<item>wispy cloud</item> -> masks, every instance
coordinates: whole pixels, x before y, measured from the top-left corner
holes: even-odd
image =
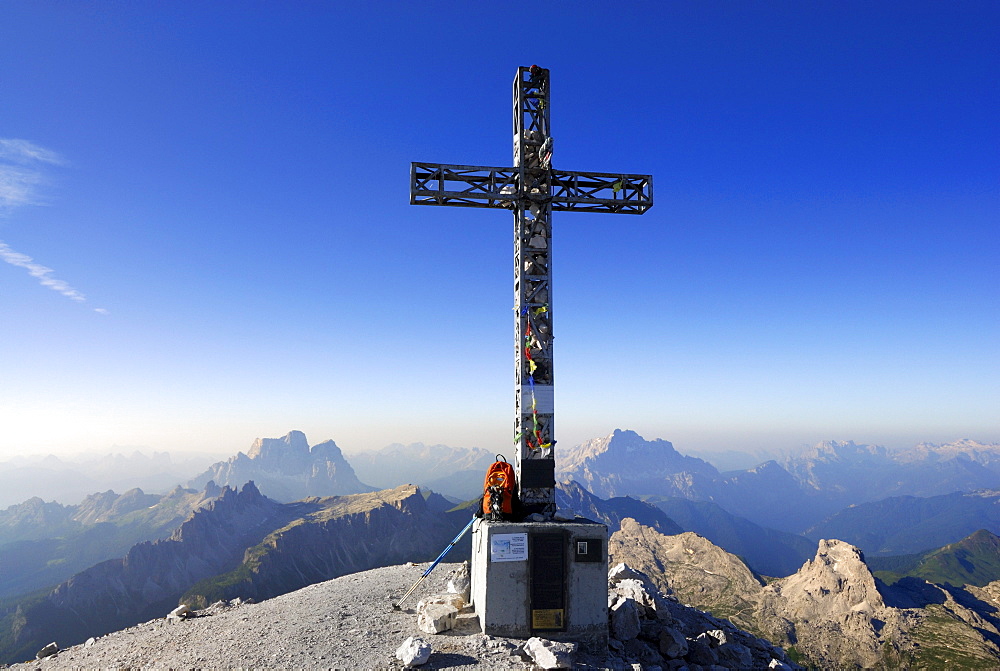
[[[67,283],[52,276],[53,270],[34,262],[32,258],[24,254],[17,252],[0,240],[0,259],[12,265],[25,268],[31,276],[39,279],[40,284],[66,296],[75,301],[82,302],[86,300],[85,296]]]
[[[0,138],[0,215],[8,215],[15,209],[26,206],[45,204],[39,194],[40,187],[46,183],[46,167],[66,165],[66,160],[55,152],[22,139],[10,139]],[[6,243],[0,240],[0,260],[14,266],[23,268],[42,285],[78,302],[86,302],[86,296],[63,280],[54,277],[52,269],[35,262],[33,258],[10,248]],[[108,311],[103,308],[95,308],[96,312],[107,315]]]
[[[44,167],[52,165],[66,165],[65,159],[55,152],[21,139],[10,139],[0,138],[0,211],[9,211],[22,206],[43,204],[39,195],[39,189],[46,181]]]
[[[8,139],[0,138],[0,159],[20,163],[45,163],[57,165],[65,165],[66,161],[63,157],[55,152],[22,139]]]

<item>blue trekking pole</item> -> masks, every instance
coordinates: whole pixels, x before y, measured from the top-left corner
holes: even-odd
[[[419,583],[431,573],[436,566],[464,535],[474,523],[475,519],[474,517],[465,527],[451,542],[430,566],[424,572],[405,594],[401,597],[399,601],[393,604],[393,608],[398,610],[404,599],[412,593]]]

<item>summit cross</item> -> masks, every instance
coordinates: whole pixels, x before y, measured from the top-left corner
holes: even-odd
[[[549,124],[550,102],[549,70],[535,66],[519,67],[513,85],[514,139],[513,145],[514,167],[510,168],[411,162],[410,204],[512,209],[514,214],[515,410],[514,422],[515,469],[518,491],[525,514],[542,513],[549,520],[555,511],[554,406],[552,267],[551,262],[551,212],[564,211],[642,214],[653,205],[651,175],[565,171],[551,167],[553,142]]]

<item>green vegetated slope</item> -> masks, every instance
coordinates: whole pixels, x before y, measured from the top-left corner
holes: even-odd
[[[982,528],[959,541],[931,551],[908,555],[869,558],[868,563],[877,577],[890,584],[904,577],[916,577],[940,584],[947,584],[959,587],[967,584],[981,586],[1000,579],[1000,537]]]

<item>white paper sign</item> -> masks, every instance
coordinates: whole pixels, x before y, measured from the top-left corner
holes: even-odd
[[[496,562],[527,561],[527,533],[516,533],[514,534],[496,534],[491,537],[491,561]]]

